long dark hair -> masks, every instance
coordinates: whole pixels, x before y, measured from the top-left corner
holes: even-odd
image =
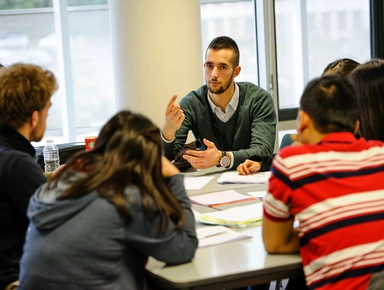
[[[358,95],[360,130],[361,136],[367,139],[372,139],[384,141],[384,60],[378,59],[374,59],[358,66],[351,74],[349,78],[353,84],[356,90]]]
[[[160,229],[164,229],[172,219],[176,224],[179,230],[184,222],[184,215],[180,204],[168,187],[162,174],[161,158],[162,154],[162,144],[160,136],[160,130],[147,118],[142,115],[133,113],[129,111],[121,111],[109,120],[102,129],[97,139],[94,149],[88,152],[81,152],[72,157],[62,171],[50,180],[47,187],[48,190],[56,187],[59,181],[70,183],[70,185],[57,199],[65,199],[76,198],[87,194],[91,191],[96,189],[99,195],[113,203],[129,222],[131,217],[127,207],[129,200],[124,191],[128,186],[137,187],[140,192],[143,205],[147,213],[152,216],[159,214],[162,215]],[[71,178],[75,172],[85,172],[87,177],[71,182]]]

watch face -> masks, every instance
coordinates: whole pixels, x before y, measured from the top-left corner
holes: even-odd
[[[223,156],[220,161],[220,165],[223,167],[229,167],[230,163],[230,158],[227,156]]]

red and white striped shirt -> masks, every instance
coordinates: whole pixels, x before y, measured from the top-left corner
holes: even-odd
[[[307,283],[310,289],[338,289],[347,290],[366,289],[373,273],[384,270],[384,143],[377,141],[367,141],[363,138],[357,140],[352,133],[332,133],[323,138],[319,144],[287,147],[280,151],[273,161],[268,193],[264,203],[264,214],[266,218],[276,221],[285,220],[294,215],[299,222],[300,251]]]

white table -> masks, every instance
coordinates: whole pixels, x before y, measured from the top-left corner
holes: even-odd
[[[159,270],[147,271],[147,278],[158,289],[224,289],[242,287],[250,285],[255,285],[291,277],[298,277],[303,275],[301,260],[299,254],[283,255],[270,255],[265,252],[261,237],[261,226],[253,227],[250,231],[253,239],[249,239],[197,249],[194,259],[190,262],[185,264],[174,266],[168,266]],[[189,176],[194,175],[198,176],[208,174],[213,174],[214,178],[203,188],[199,190],[188,191],[189,194],[201,194],[210,192],[234,189],[241,193],[256,191],[266,190],[267,185],[249,185],[229,184],[223,185],[217,184],[217,178],[222,174],[220,170],[211,169],[188,174]],[[218,210],[197,205],[193,205],[193,209],[201,213]]]

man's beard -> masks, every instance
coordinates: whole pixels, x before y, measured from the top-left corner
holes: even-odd
[[[233,73],[229,81],[221,86],[217,88],[213,88],[209,85],[209,81],[207,85],[207,86],[210,93],[215,94],[221,94],[225,92],[231,85],[232,81],[231,81],[233,78]]]
[[[44,129],[39,135],[39,131],[37,126],[36,128],[33,129],[30,134],[30,138],[31,140],[29,141],[37,142],[41,141],[44,135]]]

